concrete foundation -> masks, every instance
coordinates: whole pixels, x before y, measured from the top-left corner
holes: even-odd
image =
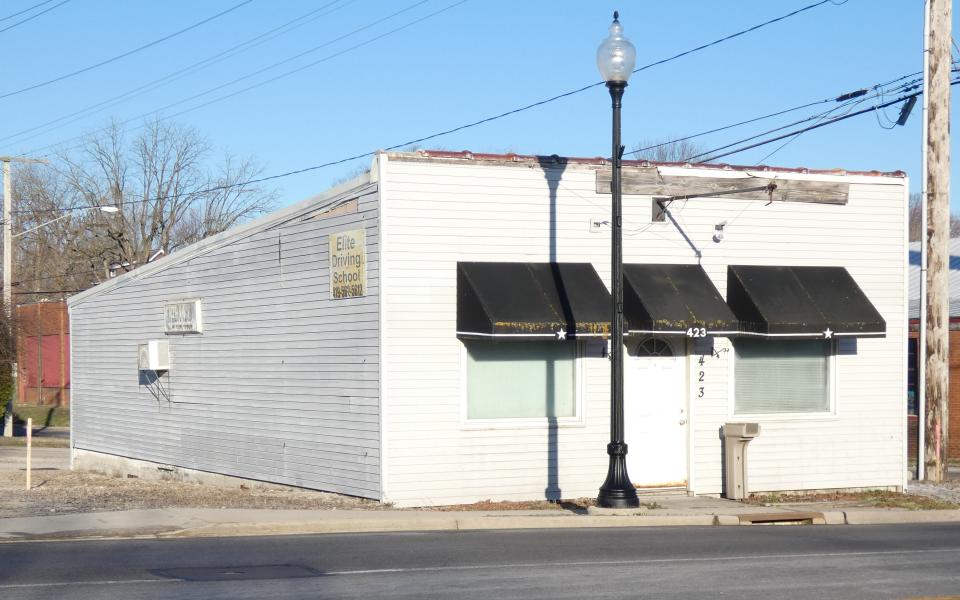
[[[72,451],[72,470],[82,470],[95,472],[116,477],[137,478],[159,481],[173,481],[228,488],[287,489],[293,489],[301,491],[318,491],[309,489],[214,473],[93,451],[76,448]]]

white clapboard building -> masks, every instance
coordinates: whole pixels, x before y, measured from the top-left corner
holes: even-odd
[[[603,160],[422,151],[377,154],[369,173],[328,192],[201,242],[70,298],[73,381],[73,456],[75,466],[194,479],[225,476],[351,494],[405,506],[595,496],[606,474],[610,421],[610,365],[607,355],[610,306],[610,166]],[[715,496],[724,492],[722,425],[758,422],[761,434],[748,445],[749,492],[862,488],[902,489],[906,481],[906,350],[907,180],[904,174],[631,162],[624,164],[625,402],[629,473],[634,484]]]

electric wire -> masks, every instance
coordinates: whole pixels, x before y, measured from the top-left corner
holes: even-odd
[[[825,99],[793,107],[735,123],[719,127],[705,131],[643,147],[624,153],[625,156],[632,155],[669,145],[675,143],[689,140],[752,123],[782,115],[825,103],[834,102],[834,99]]]
[[[0,33],[3,33],[18,26],[28,22],[49,12],[69,2],[71,0],[63,0],[55,5],[32,15],[24,19],[6,27],[0,28]]]
[[[0,17],[0,22],[2,22],[18,16],[29,12],[35,9],[54,1],[56,0],[43,0],[43,1],[31,6],[27,8],[11,14],[4,17]]]
[[[227,185],[215,186],[188,193],[199,195],[260,183],[322,169],[373,156],[378,152],[374,150],[298,169]],[[417,144],[447,135],[451,133],[479,125],[488,120],[482,120],[399,143],[380,149],[385,152]],[[711,150],[686,159],[687,162],[762,136],[820,118],[824,115],[820,113],[794,122]],[[65,212],[97,208],[97,206],[85,205],[75,205],[71,206],[43,209],[14,210],[12,214],[32,214],[52,212]],[[119,204],[139,204],[149,202],[157,202],[182,196],[187,194],[173,195],[152,198],[123,201]],[[809,130],[872,110],[872,108],[826,121],[807,128]],[[799,133],[795,131],[750,147],[756,147],[782,139]],[[890,102],[892,104],[911,97],[905,96]],[[913,82],[908,82],[897,87],[907,86]],[[910,95],[917,95],[922,92],[917,92]],[[904,78],[900,78],[893,81],[899,81]],[[707,159],[712,160],[720,156]],[[744,148],[736,152],[748,149]]]
[[[254,1],[255,0],[244,0],[227,9],[177,31],[130,50],[88,66],[53,78],[12,91],[0,94],[0,99],[4,99],[53,84],[112,63],[162,43],[226,15]]]
[[[771,157],[782,149],[796,140],[805,133],[806,129],[790,137],[779,146],[771,151],[756,162],[758,164],[762,164]],[[851,101],[848,105],[837,107],[823,115],[817,122],[825,120],[832,114],[846,108],[845,114],[849,114],[854,108],[862,104],[866,101],[866,96],[855,101]],[[879,102],[883,97],[882,93],[875,95]]]
[[[812,115],[778,127],[767,130],[719,147],[690,156],[684,158],[682,162],[691,162],[695,160],[714,153],[763,136],[811,121],[815,121],[834,111],[838,108],[843,107],[861,97],[855,96],[847,100],[845,104],[825,112]],[[904,89],[911,87],[915,82],[911,81],[893,88],[893,91]],[[708,162],[716,159],[717,157],[708,158],[697,162]]]
[[[24,142],[70,125],[98,112],[153,91],[266,43],[280,36],[291,32],[358,1],[350,0],[344,4],[340,4],[341,0],[334,0],[258,35],[246,40],[218,53],[137,87],[97,103],[89,105],[71,113],[10,134],[0,138],[1,143],[52,125],[61,124],[20,140]],[[325,12],[320,12],[336,4],[340,5]]]
[[[711,156],[707,159],[697,162],[700,164],[735,154],[781,140],[794,135],[822,127],[876,110],[878,108],[882,108],[902,102],[912,97],[918,96],[923,93],[920,91],[904,95],[880,105],[877,107],[872,107],[836,117],[807,127],[800,130],[781,135],[720,154]],[[950,85],[957,85],[960,81],[954,80]],[[727,147],[735,145],[740,142],[736,142],[725,147]],[[703,154],[710,154],[714,151],[709,151]]]
[[[681,58],[782,21],[828,3],[835,4],[829,0],[821,0],[785,14],[696,47],[663,59],[636,68],[632,73],[637,73]],[[602,80],[535,102],[489,117],[482,119],[448,131],[447,133],[451,133],[500,119],[529,110],[606,84]],[[72,141],[82,136],[72,138],[44,146],[21,154],[23,155],[37,153],[64,143]]]
[[[470,0],[459,1],[400,26],[296,68],[284,72],[262,81],[177,112],[161,116],[158,121],[168,120],[263,86],[341,56],[439,15]],[[308,50],[253,72],[180,100],[173,102],[162,107],[113,124],[109,127],[125,125],[163,112],[169,109],[197,99],[255,76],[347,38],[388,20],[425,3],[430,0],[419,1],[387,16],[372,22]],[[66,140],[27,151],[22,155],[33,155],[69,142],[86,138],[90,134],[84,134]],[[110,127],[98,130],[105,131]]]
[[[853,105],[849,107],[847,113],[826,120],[822,119],[815,124],[797,131],[793,132],[715,157],[717,158],[767,144],[778,140],[800,135],[808,131],[847,119],[876,109],[876,107],[867,108],[856,112],[851,112],[854,107],[865,102],[868,98],[855,98],[850,101]],[[244,182],[230,186],[219,186],[191,193],[195,194],[201,194],[237,186],[256,183],[286,176],[296,172],[289,172]],[[99,271],[81,271],[53,276],[17,281],[17,285],[41,281],[99,273]],[[656,233],[647,231],[652,227],[652,223],[632,230],[625,230],[625,235],[634,236],[648,232],[662,239],[668,239]],[[300,170],[299,172],[321,168],[330,164],[339,163],[376,154],[372,152],[329,163]],[[923,92],[918,91],[900,97],[894,100],[884,103],[887,106],[895,104],[921,94]],[[743,215],[754,203],[748,203],[727,225],[731,225]],[[89,206],[78,206],[59,208],[50,210],[63,211],[77,210],[92,208]],[[130,204],[161,199],[150,199],[148,200],[125,201],[119,204]],[[599,207],[596,203],[591,201],[575,191],[563,186],[580,197]],[[680,220],[680,213],[686,205],[686,200],[677,211],[677,219]],[[392,150],[409,144],[405,143],[385,149]],[[43,211],[14,211],[14,213],[33,212],[45,212]],[[55,293],[53,292],[23,292],[24,294],[35,293]],[[954,80],[951,85],[959,84],[960,80]],[[841,107],[836,107],[830,112],[834,112]]]
[[[807,103],[761,116],[682,137],[639,148],[624,154],[627,155],[635,155],[645,151],[654,149],[675,143],[689,140],[752,123],[826,103],[839,102],[843,98],[852,94],[852,92],[840,96]],[[876,84],[869,89],[876,90],[906,79],[922,74],[921,72],[915,72],[880,84]],[[814,120],[817,115],[794,123],[794,125],[807,120]]]

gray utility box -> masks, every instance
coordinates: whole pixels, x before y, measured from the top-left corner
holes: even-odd
[[[760,425],[756,423],[724,423],[722,430],[724,442],[724,473],[725,479],[724,494],[726,498],[739,500],[745,498],[748,492],[747,471],[747,444],[760,433]]]

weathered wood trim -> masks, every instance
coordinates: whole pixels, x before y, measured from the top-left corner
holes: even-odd
[[[773,183],[778,186],[771,196],[763,191],[746,192],[735,197],[739,199],[818,203],[843,205],[847,204],[849,195],[849,184],[832,182],[793,180],[767,177],[745,177],[727,178],[662,175],[656,167],[623,168],[622,177],[623,191],[624,195],[681,196],[687,194],[702,194],[712,192],[727,192],[744,188],[753,188]],[[602,194],[610,194],[611,174],[610,169],[601,169],[596,172],[596,192]]]
[[[303,221],[312,220],[317,220],[331,218],[336,216],[340,216],[358,213],[358,199],[355,198],[344,203],[311,215],[306,216],[302,219]]]

